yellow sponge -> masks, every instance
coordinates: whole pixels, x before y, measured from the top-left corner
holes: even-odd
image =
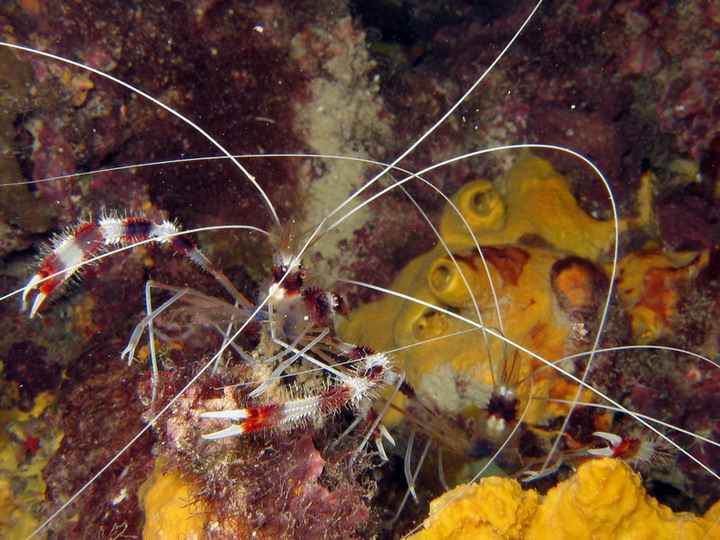
[[[194,500],[190,486],[176,473],[163,474],[160,469],[160,465],[156,462],[155,468],[150,478],[141,486],[138,495],[145,512],[145,524],[143,530],[143,540],[173,540],[181,538],[187,540],[199,539],[204,537],[203,533],[206,521],[205,509],[200,503]]]
[[[573,477],[550,490],[543,498],[534,490],[522,490],[518,482],[509,479],[493,477],[484,479],[477,485],[459,486],[431,503],[429,516],[424,525],[426,529],[413,536],[417,540],[454,538],[552,540],[616,539],[631,540],[720,539],[720,502],[716,503],[702,518],[685,512],[674,513],[670,508],[659,503],[645,492],[640,477],[621,461],[607,458],[583,463]]]

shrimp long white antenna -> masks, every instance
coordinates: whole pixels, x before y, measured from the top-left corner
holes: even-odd
[[[472,478],[460,491],[452,500],[445,501],[436,511],[438,514],[454,500],[462,495],[467,488],[483,476],[485,473],[510,443],[521,426],[524,419],[528,412],[531,400],[528,400],[520,416],[519,420],[514,426],[510,433],[508,433],[503,442],[499,446],[494,453],[481,468]],[[423,525],[421,523],[402,538],[407,538],[411,536],[416,532],[422,529]],[[532,381],[531,382],[531,395],[534,389]]]
[[[465,288],[469,292],[470,299],[479,322],[482,328],[483,336],[489,357],[490,346],[489,341],[485,332],[485,326],[481,310],[468,282],[467,277],[460,266],[456,258],[438,230],[427,215],[413,198],[402,185],[398,186],[416,208],[431,229],[434,235],[442,246],[444,251],[450,259],[462,281]],[[486,260],[481,248],[473,236],[476,246],[477,251],[480,257],[485,273],[488,278],[488,282],[493,300],[501,333],[505,334],[503,320],[500,310],[500,305],[494,281]],[[421,177],[417,177],[422,181],[437,191],[455,211],[470,234],[472,229],[466,219],[450,199],[437,188]],[[492,379],[495,380],[492,363],[490,368]]]
[[[582,383],[584,384],[590,372],[595,355],[595,351],[599,348],[603,333],[609,314],[616,277],[619,257],[620,231],[618,209],[612,189],[608,181],[598,167],[588,159],[583,159],[595,172],[601,180],[603,185],[607,192],[611,206],[613,221],[614,243],[612,251],[612,263],[608,286],[607,293],[591,351],[581,377]],[[542,467],[546,467],[551,462],[561,440],[561,435],[557,435]],[[575,405],[571,405],[570,409],[565,417],[559,432],[564,433],[574,411]],[[574,400],[579,402],[582,392],[582,387],[578,387]]]
[[[192,120],[161,101],[140,89],[116,77],[97,69],[58,55],[32,48],[0,40],[0,46],[37,55],[70,65],[89,72],[111,81],[143,97],[188,125],[201,135],[225,155],[243,174],[257,190],[270,213],[276,225],[280,225],[280,219],[270,199],[254,177],[220,142]]]
[[[668,346],[652,345],[625,345],[612,347],[595,349],[591,351],[576,353],[551,362],[553,364],[560,364],[578,358],[583,358],[593,354],[597,355],[612,352],[634,350],[654,350],[672,352],[692,357],[702,361],[720,369],[720,363],[717,362],[703,355],[683,349]],[[535,373],[537,373],[550,367],[548,364],[545,364],[526,377],[529,378]]]
[[[265,307],[271,298],[267,297],[257,304],[255,309],[240,326],[231,337],[224,341],[220,347],[210,359],[206,361],[198,371],[168,402],[158,413],[154,415],[140,431],[126,444],[96,473],[29,535],[28,539],[32,538],[42,531],[99,478],[149,430],[154,426],[157,422],[202,376],[205,372],[219,360],[232,343],[236,341],[246,328]]]
[[[720,443],[702,435],[702,434],[693,432],[671,423],[663,421],[655,417],[636,412],[633,412],[633,415],[649,422],[691,437],[716,447],[720,448]],[[623,408],[615,407],[593,402],[586,402],[575,400],[568,400],[556,398],[535,398],[536,400],[569,405],[573,405],[594,408],[607,411],[621,413],[625,414],[627,412]]]
[[[48,177],[34,180],[24,180],[2,184],[2,188],[24,185],[34,185],[63,180],[69,180],[83,176],[98,175],[104,173],[125,171],[129,170],[181,164],[200,163],[228,160],[232,158],[239,160],[278,158],[311,158],[340,160],[373,165],[383,168],[389,167],[387,163],[363,157],[316,153],[268,153],[266,154],[234,154],[230,156],[222,155],[202,156],[161,160],[109,167]],[[391,169],[410,175],[414,173],[396,165]]]
[[[99,254],[80,262],[70,265],[63,269],[47,275],[33,282],[35,286],[39,285],[54,278],[95,263],[113,255],[136,248],[140,246],[157,242],[158,238],[150,238],[131,243]],[[220,225],[195,228],[165,235],[161,238],[168,239],[176,236],[193,234],[199,232],[226,230],[247,230],[259,233],[274,238],[273,234],[253,226],[241,225]],[[26,290],[26,286],[0,296],[0,302],[22,293]],[[221,281],[224,287],[228,282]]]
[[[513,145],[504,145],[463,154],[425,168],[418,172],[399,180],[393,179],[393,183],[371,196],[329,225],[328,230],[332,230],[355,212],[392,190],[397,188],[404,189],[403,184],[415,179],[423,182],[442,196],[449,203],[450,199],[437,188],[422,177],[427,173],[450,164],[473,157],[499,151],[523,149],[547,149],[567,153],[579,159],[590,167],[598,177],[609,195],[615,227],[614,232],[613,263],[610,279],[610,288],[606,297],[601,319],[593,348],[597,348],[607,316],[612,298],[612,287],[617,271],[617,265],[619,249],[619,221],[617,209],[609,182],[597,166],[583,155],[571,149],[560,146],[536,143],[525,143]],[[480,246],[475,237],[468,222],[458,209],[452,206],[459,217],[474,243],[483,263],[486,274],[491,276]],[[500,329],[503,334],[502,319],[499,312],[499,304],[493,281],[489,279],[490,287],[500,324]],[[473,295],[470,296],[479,316],[479,311]],[[469,287],[461,271],[460,274],[466,287]],[[443,240],[436,234],[440,242],[444,244]],[[586,367],[585,378],[588,371],[590,367]],[[591,355],[588,365],[593,360]],[[485,331],[480,317],[481,325]]]
[[[720,474],[691,454],[685,449],[670,439],[663,433],[632,411],[625,407],[605,393],[591,385],[583,378],[578,377],[562,368],[555,363],[549,361],[536,352],[508,338],[492,328],[484,328],[486,332],[545,364],[581,387],[587,389],[600,398],[605,400],[625,413],[656,434],[698,465],[716,479],[720,481]],[[403,299],[416,304],[431,308],[450,317],[480,329],[478,323],[468,318],[438,306],[399,292],[360,281],[335,277],[336,280],[353,285],[364,287]],[[591,350],[588,355],[594,356],[597,351]],[[318,275],[329,277],[319,272]],[[572,401],[579,402],[579,397]]]
[[[414,151],[417,147],[439,127],[458,109],[485,79],[515,43],[542,4],[543,0],[539,0],[512,37],[485,70],[452,106],[430,127],[384,169],[374,176],[359,189],[329,213],[317,226],[319,228],[324,226],[328,219],[339,212],[353,201],[362,193]],[[335,227],[334,223],[328,230]]]
[[[369,197],[334,221],[326,230],[332,230],[350,217],[355,213],[387,193],[414,179],[418,179],[422,181],[422,177],[428,173],[457,162],[482,155],[509,150],[541,149],[558,151],[566,153],[579,159],[592,168],[602,183],[609,189],[609,184],[604,175],[594,163],[582,154],[566,147],[556,145],[537,143],[522,143],[520,144],[501,145],[465,153],[434,164],[412,174],[405,178],[396,180],[391,184]]]
[[[455,103],[451,109],[429,130],[408,149],[401,156],[396,159],[395,163],[399,162],[416,149],[418,145],[436,129],[442,122],[446,120],[448,116],[452,114],[468,95],[475,90],[475,88],[486,74],[486,72],[476,82],[459,101]],[[610,291],[606,300],[605,309],[603,313],[603,318],[596,336],[595,342],[591,351],[581,354],[588,356],[588,355],[592,358],[604,350],[598,348],[600,337],[602,335],[604,322],[607,316],[607,310],[610,300]],[[311,238],[316,238],[326,231],[336,226],[349,216],[352,212],[357,211],[354,209],[345,215],[340,216],[340,219],[332,223],[326,220],[321,221],[316,230],[311,236]],[[475,321],[474,328],[466,331],[481,331],[484,333],[488,333],[491,335],[495,335],[500,339],[502,339],[504,344],[512,343],[503,337],[504,333],[501,327],[501,332],[497,333],[496,331],[494,334],[492,328],[485,328],[485,325],[480,317],[478,317],[479,321]],[[220,354],[229,347],[235,347],[234,339],[238,334],[228,329],[226,332],[220,331],[224,338],[225,339],[219,353]],[[559,361],[552,362],[553,366],[545,360],[541,359],[545,362],[544,367],[549,367],[567,375],[566,370],[563,370],[561,362],[573,357],[567,357]],[[388,170],[400,170],[399,167],[389,164],[381,164],[384,170],[371,180],[368,184],[375,182],[379,179],[381,175],[386,174]],[[288,349],[300,349],[306,350],[308,347],[299,346],[299,338],[294,342],[288,338]],[[302,254],[310,247],[311,243],[309,240],[303,248],[299,250],[299,253],[293,253],[293,257],[299,259]],[[510,46],[512,44],[512,40],[506,47],[500,55],[487,70],[489,72],[500,59],[500,58]],[[576,400],[566,400],[566,403],[571,404],[574,406],[579,405],[583,406],[587,404],[581,402],[576,396]],[[221,156],[212,159],[224,159],[233,158],[243,160],[246,156]],[[111,462],[92,479],[88,483],[83,489],[84,489],[102,474],[102,472],[113,462]],[[202,374],[200,373],[173,399],[177,399],[190,385],[195,380]],[[358,190],[350,199],[343,204],[347,204],[353,197],[357,197],[361,192],[367,188],[366,184],[362,189]],[[649,417],[645,417],[638,413],[630,413],[636,418],[645,419],[651,421]],[[505,444],[515,435],[519,421],[518,423],[513,431],[507,438]],[[456,160],[454,159],[434,166],[425,170],[430,170]],[[535,8],[528,18],[528,20],[531,18],[542,2],[542,0],[535,5]],[[615,249],[615,263],[617,260],[617,250],[619,242],[616,236]],[[278,221],[277,214],[276,214],[271,205],[271,213],[273,214],[276,224]],[[142,433],[141,433],[123,449],[124,453],[127,449]],[[340,207],[339,207],[333,211],[336,215],[332,218],[337,220]],[[418,177],[408,172],[405,172],[410,176],[405,180],[410,180]],[[586,371],[582,378],[582,382],[585,383],[585,376],[589,368],[590,361],[587,366]],[[613,408],[619,412],[625,412],[626,409],[619,407]],[[159,416],[168,409],[167,407],[157,415],[153,421],[156,421]],[[276,379],[279,379],[285,376],[276,371]],[[248,322],[254,318],[254,314],[250,314],[247,318]],[[325,370],[324,366],[322,367],[314,367],[313,370]],[[258,189],[260,189],[258,185],[254,181],[254,177],[250,177],[250,180],[255,184]],[[477,155],[475,154],[468,154],[459,158],[459,159],[463,159],[471,155]],[[535,147],[549,147],[549,145],[535,145]],[[296,350],[295,353],[296,356],[303,352],[302,350],[298,351]],[[580,388],[587,387],[589,386],[578,383]],[[496,149],[491,149],[486,151],[478,152],[478,154],[487,152],[488,151],[493,151]],[[103,254],[102,256],[97,259],[107,256],[113,253]],[[495,307],[498,308],[498,303],[496,298]],[[237,165],[242,169],[242,166],[238,161]],[[135,246],[130,246],[122,249],[129,249]],[[265,199],[266,203],[270,203],[266,196]],[[370,201],[363,201],[363,205],[368,203]],[[45,523],[48,523],[54,518],[52,517]],[[221,357],[216,354],[215,358],[218,359]],[[186,161],[184,160],[171,160],[174,161]],[[527,23],[527,19],[524,25],[523,23],[523,28]],[[207,368],[207,364],[203,369],[203,371]],[[190,158],[193,159],[204,159],[202,158]],[[613,272],[615,272],[615,268],[613,265]],[[522,26],[518,33],[522,31]],[[169,111],[175,115],[174,111]],[[118,250],[113,252],[114,253],[122,250]],[[473,297],[473,302],[475,302],[474,295]],[[563,151],[567,151],[567,149],[562,149]],[[432,307],[436,309],[437,305]],[[346,159],[354,159],[352,158],[343,158]],[[334,366],[339,367],[336,363]],[[501,449],[502,448],[498,450],[498,455]],[[517,37],[517,33],[513,40]],[[529,147],[524,145],[521,147]],[[616,225],[617,223],[617,215],[616,217]],[[218,228],[210,228],[214,230]],[[435,339],[443,339],[444,337]],[[147,428],[143,430],[143,432],[147,430]],[[61,508],[58,513],[63,510]],[[249,173],[245,172],[246,176]],[[611,279],[611,284],[614,282]],[[537,357],[538,356],[530,354],[533,356]],[[379,416],[382,417],[382,412]],[[559,439],[556,439],[556,444]],[[86,66],[79,66],[83,68]],[[151,422],[148,427],[152,425]],[[366,161],[364,160],[358,160],[359,161]],[[211,360],[208,365],[213,361]],[[570,153],[574,153],[571,150]],[[267,155],[262,157],[268,157]],[[6,296],[2,298],[8,298]],[[573,356],[579,356],[578,354]],[[171,402],[168,407],[172,404]],[[261,193],[263,193],[261,189]],[[550,459],[549,455],[548,459]]]

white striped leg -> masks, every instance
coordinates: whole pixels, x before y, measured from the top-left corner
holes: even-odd
[[[157,366],[153,322],[157,317],[179,301],[195,306],[201,309],[223,309],[234,315],[242,309],[230,305],[223,301],[201,293],[193,289],[176,287],[153,281],[147,281],[145,289],[146,315],[135,327],[127,345],[121,355],[122,360],[127,358],[128,364],[132,362],[135,351],[145,329],[147,328],[153,366],[153,372],[157,375]],[[152,289],[167,291],[175,294],[155,309],[152,305]]]
[[[273,383],[279,379],[284,371],[300,357],[306,358],[308,353],[323,339],[330,333],[326,330],[323,331],[300,350],[296,349],[300,341],[307,335],[306,333],[311,327],[307,327],[293,342],[290,346],[274,359],[278,359],[288,351],[295,353],[280,364],[271,374],[271,375],[249,394],[249,397],[256,397],[262,393]]]
[[[428,438],[427,442],[426,442],[414,473],[409,476],[408,483],[408,487],[396,513],[391,523],[396,522],[399,518],[409,497],[412,493],[413,498],[417,501],[417,497],[415,493],[415,485],[421,469],[427,456],[429,450],[432,442],[432,438]],[[409,456],[406,454],[406,465],[409,460]],[[407,477],[407,471],[406,473],[406,479]]]

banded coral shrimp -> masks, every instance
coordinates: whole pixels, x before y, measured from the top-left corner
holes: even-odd
[[[127,273],[132,272],[136,273],[137,275],[141,274],[142,265],[139,265],[137,260],[127,262],[127,267],[121,261],[116,261],[111,268],[103,268],[103,273],[102,280],[88,280],[85,285],[85,287],[98,287],[101,285],[93,285],[93,282],[98,283],[106,282],[107,290],[116,292],[119,291],[125,291],[126,289],[117,282],[121,282],[127,278]],[[200,199],[197,195],[197,188],[195,186],[190,195],[197,200],[186,201],[178,206],[188,208],[193,203],[197,205],[207,204],[207,202]],[[111,306],[108,300],[105,300],[104,309],[107,310],[106,314],[96,313],[101,310],[95,310],[94,317],[110,317],[114,310],[119,308],[116,306]],[[88,364],[93,361],[97,361],[97,354],[93,357],[86,357],[85,361],[82,365],[82,370],[85,376],[93,375],[93,372]],[[129,295],[135,294],[138,299],[140,299],[142,286],[138,287],[138,282],[142,282],[142,276],[137,276],[139,277],[134,284],[134,288],[135,292],[130,292],[131,286],[127,290]],[[109,346],[103,343],[102,350],[108,352],[108,355],[113,357],[113,361],[118,357],[120,351],[124,345],[124,342],[122,345],[118,344],[117,350],[109,354]],[[133,206],[138,203],[137,198],[130,202],[126,201],[120,201],[120,203],[115,205],[124,208],[128,208],[132,211],[137,209]],[[442,141],[434,150],[437,155],[425,159],[435,161],[439,159],[443,152],[447,152],[447,150],[442,148]],[[178,196],[181,194],[182,190],[179,185],[174,185],[174,188],[170,194],[166,195],[169,200],[174,196]],[[196,276],[193,276],[186,279],[192,283],[195,288],[204,278]],[[180,279],[165,279],[161,277],[153,276],[157,278],[170,283],[181,283],[185,281],[180,275]],[[183,270],[179,270],[180,266],[171,262],[165,261],[168,265],[167,267],[172,269],[175,272],[183,272]],[[98,320],[93,321],[94,325],[89,325],[84,328],[84,331],[91,333],[95,332],[96,328],[92,327],[99,324]],[[123,369],[122,373],[127,373],[127,368],[121,365],[121,362],[117,362],[118,366],[118,370],[114,372],[116,377]],[[182,218],[186,225],[191,224],[192,226],[193,220],[185,219],[181,212],[173,212],[173,214]],[[77,97],[78,101],[82,99],[82,87],[83,81],[75,81],[73,82],[80,87],[79,91],[80,97]],[[126,340],[130,332],[120,332],[118,329],[119,339]],[[113,284],[112,282],[113,278],[111,274],[116,273],[122,275]],[[104,289],[98,289],[93,297],[98,298],[102,297],[103,293],[99,291]],[[135,316],[139,311],[143,311],[141,307],[138,310],[137,306],[131,310]],[[80,337],[76,329],[71,337],[72,338],[77,339]],[[273,25],[259,25],[264,29],[270,29]],[[51,320],[51,316],[47,315],[44,322],[47,324]],[[448,184],[445,188],[449,192],[453,190],[452,186]],[[136,418],[140,417],[143,411],[141,410],[137,410]],[[133,386],[137,385],[137,382],[126,383],[126,386]],[[119,497],[122,490],[118,487],[116,496]],[[282,200],[282,196],[276,193],[274,194],[276,198]],[[110,385],[106,382],[100,384],[101,387],[106,386]],[[103,369],[111,370],[103,363]],[[266,116],[265,120],[269,119],[274,120],[271,116]],[[160,268],[165,265],[157,263],[157,267]],[[276,127],[277,131],[283,131],[280,127]],[[164,204],[163,207],[167,207],[172,206],[169,204]],[[88,133],[91,132],[91,128],[86,128]],[[110,187],[108,187],[106,182],[107,191],[111,191]],[[152,254],[155,257],[161,257],[161,255]],[[147,381],[147,375],[142,375]],[[82,314],[82,307],[78,311]],[[238,74],[237,77],[242,77],[242,74]],[[29,354],[38,354],[36,351]],[[69,348],[65,350],[70,354]],[[125,473],[126,478],[130,473]],[[106,327],[109,321],[105,321]],[[80,375],[79,373],[75,373],[72,375]],[[143,305],[140,300],[139,306]],[[108,364],[111,359],[108,357]],[[106,402],[110,399],[106,397]],[[95,411],[96,415],[100,411]],[[368,259],[370,257],[367,256],[364,258]],[[268,161],[268,163],[273,163],[272,161]],[[86,429],[85,433],[88,433],[87,428]],[[98,82],[94,83],[99,86]],[[258,140],[262,140],[261,136]],[[415,167],[419,169],[423,167]],[[273,165],[266,165],[269,167]],[[289,133],[291,130],[287,130]],[[136,270],[131,270],[133,268]],[[137,320],[136,318],[132,320]]]

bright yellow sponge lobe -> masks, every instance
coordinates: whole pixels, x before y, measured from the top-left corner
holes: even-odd
[[[504,181],[505,187],[501,190],[486,180],[469,182],[451,198],[472,230],[473,236],[470,235],[465,224],[456,211],[448,206],[443,213],[440,223],[440,233],[451,250],[455,251],[474,247],[473,235],[481,246],[506,244],[511,245],[520,245],[530,236],[538,237],[557,249],[595,260],[602,254],[609,253],[614,242],[614,223],[610,221],[599,221],[586,214],[580,207],[572,193],[569,182],[555,171],[549,162],[528,152],[520,154]],[[628,224],[620,223],[621,230]]]
[[[539,494],[534,490],[523,490],[518,482],[507,478],[489,477],[479,483],[459,486],[430,503],[430,516],[425,523],[425,530],[412,537],[417,540],[422,540],[451,538],[460,540],[467,539],[509,540],[522,538],[523,531],[528,527],[539,502]]]
[[[187,540],[199,539],[204,537],[203,532],[206,520],[206,514],[201,504],[193,500],[190,486],[175,473],[162,474],[160,465],[156,463],[154,472],[151,476],[141,487],[139,491],[140,502],[145,511],[145,524],[143,530],[143,540],[173,540],[181,538]]]
[[[716,504],[701,518],[688,513],[676,513],[647,495],[638,476],[623,462],[611,459],[592,460],[582,465],[573,477],[550,490],[543,498],[534,490],[522,490],[516,481],[502,478],[486,478],[476,485],[460,486],[432,502],[425,529],[412,538],[419,540],[455,538],[492,539],[506,539],[523,538],[527,540],[616,539],[629,540],[720,539],[720,505]]]

